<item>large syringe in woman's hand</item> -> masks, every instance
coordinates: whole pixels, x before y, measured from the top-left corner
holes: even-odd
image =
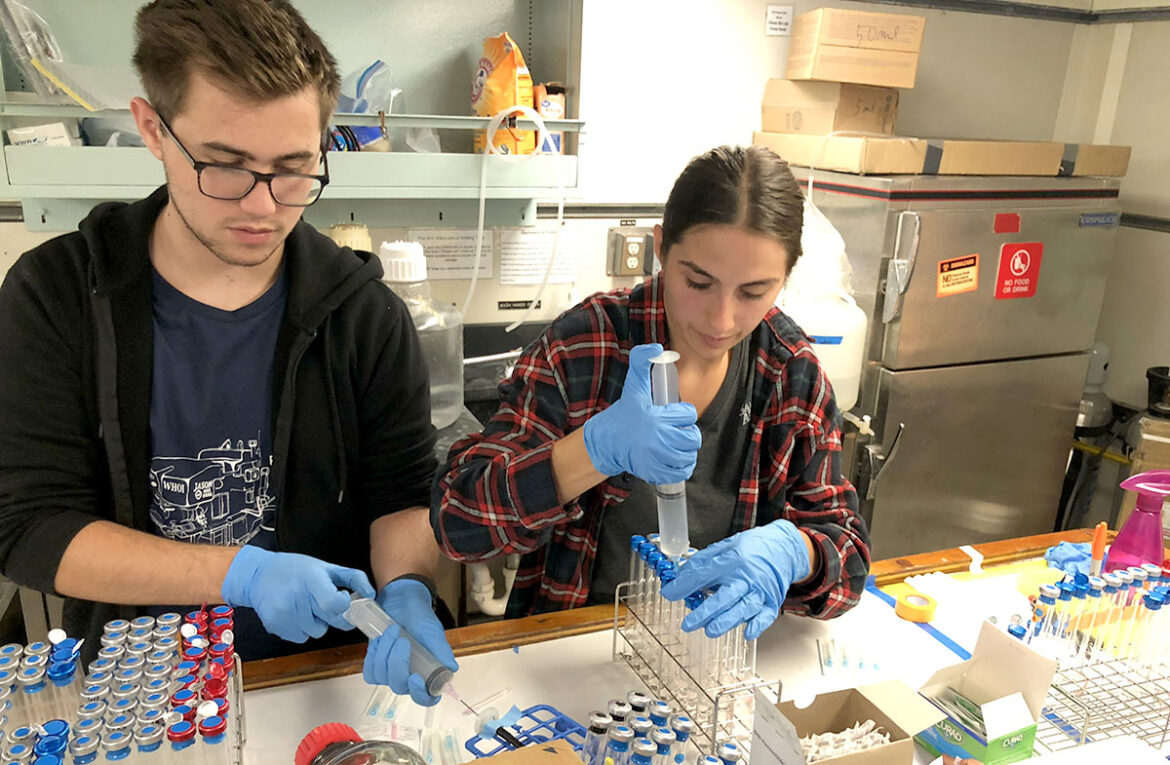
[[[681,482],[655,485],[659,526],[659,546],[663,554],[675,561],[690,547],[685,482]],[[679,402],[679,385],[676,365],[679,355],[676,351],[666,350],[651,360],[651,390],[652,400],[655,405],[664,405]]]
[[[453,678],[453,671],[440,663],[429,651],[416,641],[403,626],[399,625],[402,636],[406,638],[411,645],[410,668],[411,673],[420,675],[425,683],[426,691],[433,696],[439,696],[445,687]],[[356,593],[351,596],[351,604],[343,615],[347,620],[372,640],[378,637],[395,623],[375,601],[369,598],[360,597]]]

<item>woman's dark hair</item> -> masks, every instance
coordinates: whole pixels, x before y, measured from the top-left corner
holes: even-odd
[[[692,159],[676,180],[665,206],[662,227],[664,236],[659,248],[663,256],[692,228],[703,225],[732,225],[753,233],[775,238],[788,252],[787,274],[801,255],[801,235],[803,215],[803,195],[786,162],[766,147],[753,146],[720,146]]]

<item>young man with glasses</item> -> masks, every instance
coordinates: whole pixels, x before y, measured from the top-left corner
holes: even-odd
[[[235,607],[239,653],[248,660],[362,637],[326,631],[351,628],[342,617],[352,592],[377,599],[393,619],[453,670],[456,664],[434,610],[432,574],[439,553],[424,509],[435,465],[426,368],[407,308],[383,285],[377,258],[337,246],[300,219],[330,181],[323,138],[339,92],[336,62],[304,19],[285,0],[155,0],[138,12],[135,60],[148,97],[132,99],[131,111],[148,150],[163,163],[167,184],[142,202],[101,204],[73,232],[24,254],[0,287],[0,489],[0,570],[16,582],[67,597],[66,626],[94,652],[107,619],[191,604],[225,602]],[[410,643],[393,627],[367,650],[365,677],[432,704],[417,675],[408,675]]]

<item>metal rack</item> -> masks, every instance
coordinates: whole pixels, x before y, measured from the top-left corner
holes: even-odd
[[[1159,750],[1166,744],[1170,730],[1170,675],[1166,666],[1144,667],[1122,659],[1111,659],[1086,665],[1061,667],[1053,681],[1037,731],[1037,745],[1052,752],[1103,739],[1133,735]]]
[[[767,690],[779,699],[780,681],[769,683],[756,675],[754,643],[747,653],[748,659],[702,683],[682,660],[683,644],[681,631],[666,634],[652,628],[648,615],[640,610],[630,596],[630,582],[619,585],[616,592],[612,658],[625,660],[652,693],[672,704],[676,710],[690,717],[696,725],[691,741],[700,751],[713,752],[717,743],[733,740],[745,753],[750,754],[756,688]],[[622,619],[622,605],[627,608]]]
[[[244,761],[243,750],[247,740],[245,712],[244,707],[243,662],[237,655],[230,680],[230,706],[228,720],[229,726],[229,740],[231,744],[231,765],[243,765]]]

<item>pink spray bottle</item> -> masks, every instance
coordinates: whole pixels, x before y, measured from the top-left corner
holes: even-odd
[[[1170,496],[1170,470],[1156,470],[1141,473],[1130,477],[1119,485],[1123,489],[1135,491],[1138,495],[1135,508],[1111,546],[1103,569],[1108,572],[1149,563],[1161,565],[1163,558],[1162,519],[1163,506]]]

